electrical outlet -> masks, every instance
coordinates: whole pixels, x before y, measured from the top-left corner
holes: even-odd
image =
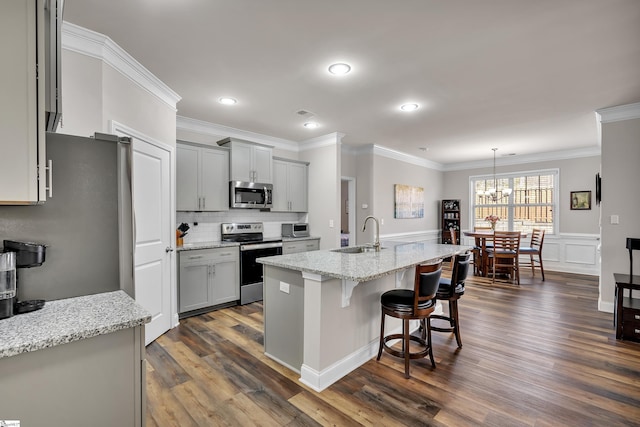
[[[281,280],[279,287],[280,291],[284,293],[289,294],[290,292],[290,284],[285,282],[282,282]]]
[[[384,220],[382,217],[380,220],[380,225],[384,225]]]

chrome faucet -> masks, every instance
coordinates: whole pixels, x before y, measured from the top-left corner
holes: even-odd
[[[376,225],[375,236],[375,240],[373,244],[373,246],[376,252],[379,252],[381,248],[379,238],[379,224],[378,219],[373,216],[370,215],[365,218],[362,231],[364,232],[366,229],[367,220],[372,219],[374,220]]]

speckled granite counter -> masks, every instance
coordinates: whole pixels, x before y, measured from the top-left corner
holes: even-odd
[[[35,312],[17,315],[0,321],[0,358],[4,358],[55,346],[146,324],[151,320],[151,315],[123,291],[115,291],[99,294],[46,302],[44,308]]]
[[[177,252],[184,251],[202,249],[207,249],[227,247],[239,246],[239,243],[235,242],[210,241],[209,241],[207,242],[198,242],[188,243],[176,248]]]
[[[324,250],[260,258],[256,262],[269,265],[299,271],[359,282],[369,281],[422,263],[447,257],[460,251],[471,248],[467,246],[446,245],[424,242],[404,243],[382,242],[383,249],[379,252],[369,252],[352,254]]]

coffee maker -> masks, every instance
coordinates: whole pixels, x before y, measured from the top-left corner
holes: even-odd
[[[27,242],[20,242],[9,240],[3,240],[4,252],[15,252],[15,265],[16,269],[22,268],[29,268],[41,266],[45,260],[46,246],[42,244]],[[19,285],[18,275],[16,270],[16,291],[13,303],[13,314],[18,314],[30,312],[41,309],[45,305],[45,300],[33,300],[19,301],[17,297]]]
[[[16,281],[15,252],[7,252],[5,253],[0,253],[0,319],[11,317],[13,314],[13,308],[16,292]]]

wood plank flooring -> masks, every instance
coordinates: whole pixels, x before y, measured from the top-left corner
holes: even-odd
[[[147,347],[147,426],[330,426],[480,426],[640,426],[640,344],[616,341],[612,314],[597,312],[598,282],[596,277],[547,272],[545,283],[525,270],[521,274],[521,287],[505,283],[492,285],[489,280],[473,277],[468,280],[466,293],[459,302],[463,348],[458,351],[452,334],[433,332],[436,369],[426,360],[411,361],[411,380],[404,379],[402,361],[385,353],[378,363],[374,358],[321,393],[314,392],[297,381],[298,375],[263,355],[262,308],[260,303],[229,308],[182,320],[180,325]]]

